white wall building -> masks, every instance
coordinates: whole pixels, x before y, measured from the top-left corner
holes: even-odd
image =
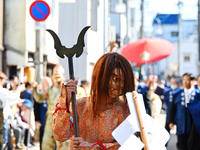
[[[94,65],[101,55],[105,53],[105,49],[108,44],[108,31],[109,27],[108,10],[108,2],[110,1],[104,0],[100,1],[96,0],[77,0],[71,3],[66,2],[60,3],[59,8],[59,31],[58,33],[63,45],[69,48],[76,44],[78,36],[81,30],[86,26],[92,26],[86,33],[84,38],[85,44],[83,54],[79,58],[73,57],[74,65],[74,72],[75,78],[78,78],[82,80],[86,79],[90,81],[92,72]],[[69,79],[68,64],[68,59],[67,58],[63,59],[60,59],[61,64],[65,67],[67,79]]]
[[[33,66],[33,67],[37,66],[37,77],[42,78],[46,73],[45,67],[49,63],[58,63],[58,59],[55,56],[55,51],[53,51],[53,47],[49,48],[47,44],[47,51],[44,43],[49,43],[50,42],[45,42],[46,38],[45,37],[46,33],[45,29],[50,27],[54,30],[58,30],[58,1],[46,1],[50,7],[50,15],[45,21],[39,22],[34,21],[30,14],[29,10],[32,3],[36,1],[32,0],[22,0],[18,1],[12,0],[5,0],[5,24],[4,29],[5,35],[3,38],[5,39],[4,46],[6,50],[6,54],[7,72],[8,75],[13,74],[17,74],[22,82],[23,78],[23,73],[25,67]],[[53,56],[51,59],[47,59],[46,63],[44,63],[45,58],[46,54],[48,57]],[[40,60],[36,60],[38,59],[40,52]],[[38,46],[36,46],[37,44],[38,42]]]
[[[165,39],[170,41],[174,44],[175,48],[175,49],[174,53],[170,56],[156,63],[152,64],[153,68],[152,67],[152,71],[154,71],[154,74],[161,75],[161,77],[165,77],[169,75],[174,75],[178,76],[178,46],[178,15],[176,14],[158,14],[154,20],[153,27],[153,33],[154,37],[157,37]],[[180,68],[180,75],[182,75],[186,72],[192,73],[196,76],[199,74],[198,69],[198,45],[197,24],[197,20],[181,20],[181,33],[182,35],[180,47],[181,47]],[[158,33],[159,30],[162,30],[162,34]]]
[[[138,0],[124,0],[126,1],[120,0],[110,0],[110,22],[111,28],[112,26],[115,30],[115,40],[117,40],[117,42],[120,38],[120,46],[122,47],[128,43],[137,39],[138,39],[139,35],[139,31],[141,22],[140,19],[141,19],[140,6],[140,1]]]

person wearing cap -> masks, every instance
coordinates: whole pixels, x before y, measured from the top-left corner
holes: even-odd
[[[22,149],[25,144],[24,145],[25,135],[25,130],[30,128],[28,127],[30,127],[28,123],[24,118],[23,116],[24,110],[29,109],[30,109],[32,104],[31,104],[30,100],[27,99],[26,98],[22,104],[19,104],[14,107],[13,106],[14,120],[12,123],[12,126],[14,130],[16,149]]]
[[[32,141],[32,137],[34,136],[35,124],[35,119],[34,112],[30,109],[32,108],[32,104],[31,100],[27,99],[25,99],[22,106],[21,105],[22,111],[22,116],[25,121],[29,124],[29,126],[25,131],[25,133],[24,144],[30,147],[34,146],[34,145]],[[28,141],[27,142],[28,136],[28,132],[30,132],[30,139],[29,143],[27,143]]]
[[[26,113],[27,112],[25,115],[26,119],[28,122],[28,123],[32,124],[31,128],[26,130],[25,132],[25,136],[27,137],[28,131],[30,132],[35,131],[35,117],[36,119],[35,115],[36,117],[38,112],[39,114],[38,110],[35,109],[36,107],[35,106],[37,106],[34,102],[33,96],[32,98],[33,88],[31,82],[26,82],[25,87],[25,89],[22,93],[21,91],[20,97],[23,99],[27,99],[24,101],[24,105],[32,106],[33,102],[34,104],[34,108],[34,109],[33,109],[29,108],[31,109],[26,109]],[[35,144],[32,143],[32,136],[34,135],[33,132],[31,137],[30,135],[30,143],[27,143],[27,139],[25,138],[24,143],[25,145],[29,145],[29,147],[33,147],[31,146]],[[31,113],[31,117],[30,115]],[[27,114],[29,115],[26,115]]]
[[[23,110],[31,109],[32,105],[32,103],[29,99],[25,99],[23,103],[24,105],[23,106],[27,107]]]

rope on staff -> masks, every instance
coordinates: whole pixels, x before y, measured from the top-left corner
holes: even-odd
[[[140,110],[138,101],[137,96],[137,92],[135,91],[133,91],[132,94],[135,106],[138,119],[140,128],[140,132],[142,141],[143,142],[145,146],[144,145],[144,150],[149,150],[149,145],[147,137],[147,134],[145,130],[143,122],[142,117]]]

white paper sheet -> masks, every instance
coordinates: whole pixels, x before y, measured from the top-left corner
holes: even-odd
[[[133,99],[131,91],[126,94],[130,112],[131,114],[115,129],[112,133],[112,134],[115,139],[121,146],[118,150],[133,150],[131,149],[137,150],[141,150],[144,146],[142,142],[134,135],[135,132],[139,132],[140,130],[139,124]],[[143,120],[143,122],[146,132],[148,132],[152,134],[151,138],[150,149],[151,150],[159,149],[160,150],[166,150],[165,145],[166,143],[169,139],[169,134],[161,124],[156,120],[147,114],[144,105],[143,98],[141,94],[137,94],[137,97],[139,105],[140,112],[142,116]]]
[[[112,135],[119,144],[122,145],[129,137],[130,136],[134,134],[135,132],[140,131],[139,127],[137,122],[133,121],[135,120],[135,116],[131,115],[130,115],[126,118],[127,119],[123,121],[112,133]]]
[[[144,146],[144,145],[136,136],[132,134],[132,135],[129,136],[129,137],[118,150],[141,150]]]
[[[132,114],[135,116],[136,115],[137,117],[134,101],[132,95],[132,93],[131,92],[127,92],[126,95],[127,99],[130,112]],[[143,98],[142,94],[137,94],[137,98],[139,106],[140,112],[142,116],[142,118],[145,116],[146,112],[143,100]]]
[[[146,123],[147,128],[146,128],[148,133],[149,131],[152,135],[150,146],[156,148],[154,147],[158,147],[160,144],[160,149],[162,148],[163,150],[162,146],[164,146],[167,142],[169,140],[170,136],[166,129],[163,126],[158,120],[154,119],[150,116],[147,114],[146,114],[145,118],[147,125]]]

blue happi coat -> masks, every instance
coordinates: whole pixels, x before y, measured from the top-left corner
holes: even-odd
[[[194,123],[196,127],[197,131],[200,137],[200,100],[196,100],[192,103],[190,103],[186,106],[188,106],[188,109],[192,117]]]
[[[173,98],[173,94],[177,92],[175,91],[180,89],[174,89],[174,90],[171,88],[167,88],[169,89],[164,90],[164,97],[163,101],[166,101],[167,106],[166,119],[166,123],[169,124],[169,118],[171,105]]]
[[[139,84],[137,90],[138,93],[143,95],[144,97],[144,95],[149,88],[148,86],[142,85]]]
[[[188,109],[185,104],[185,96],[184,89],[179,89],[174,92],[174,103],[176,107],[176,112],[174,122],[176,123],[177,127],[177,135],[186,134],[190,133],[191,127],[191,115],[189,115],[189,113]],[[187,104],[190,104],[196,101],[196,100],[200,100],[200,91],[195,88],[194,88],[191,94],[190,98],[190,102]]]
[[[195,89],[200,90],[198,87],[198,85],[195,85]]]
[[[151,101],[149,96],[146,96],[149,94],[147,92],[149,88],[148,86],[142,85],[139,84],[137,88],[137,92],[143,95],[143,99],[146,111],[147,114],[151,115],[152,108],[151,105]]]

